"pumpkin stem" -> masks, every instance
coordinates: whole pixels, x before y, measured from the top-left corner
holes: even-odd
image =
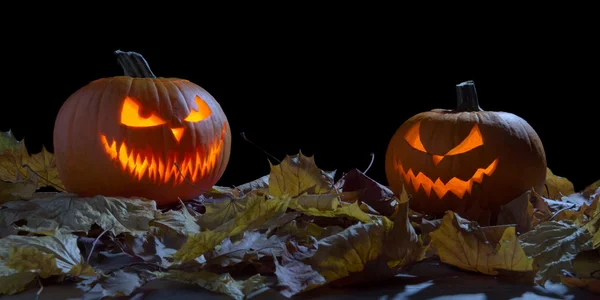
[[[132,52],[126,52],[119,50],[117,50],[114,52],[117,57],[119,63],[124,71],[124,75],[136,78],[156,78],[156,77],[151,70],[147,62],[140,53]]]
[[[457,101],[457,111],[462,112],[484,111],[479,106],[477,94],[474,82],[475,81],[469,80],[456,85]]]

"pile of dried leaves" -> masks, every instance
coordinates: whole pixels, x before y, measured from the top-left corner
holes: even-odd
[[[41,153],[29,155],[23,143],[18,141],[9,133],[0,133],[0,289],[0,294],[13,294],[43,285],[75,282],[91,298],[128,295],[151,280],[159,279],[186,282],[239,299],[273,289],[288,297],[326,285],[345,285],[395,276],[406,267],[426,259],[436,259],[467,271],[541,285],[550,280],[598,292],[600,263],[600,206],[600,180],[577,194],[568,179],[548,173],[548,192],[543,196],[531,190],[502,208],[499,225],[485,228],[450,211],[441,219],[432,219],[410,210],[408,196],[394,197],[390,190],[355,169],[334,180],[335,172],[320,171],[312,157],[301,155],[287,156],[281,163],[271,166],[270,174],[235,188],[216,186],[197,200],[166,209],[157,209],[155,202],[143,199],[98,196],[83,199],[67,193],[38,192],[41,187],[61,183],[55,171],[52,154],[43,149]]]

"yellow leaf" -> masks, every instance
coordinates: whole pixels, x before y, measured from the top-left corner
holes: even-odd
[[[185,243],[182,246],[172,257],[183,262],[193,260],[210,250],[214,249],[218,245],[226,238],[242,233],[247,230],[252,230],[258,228],[272,218],[284,213],[288,206],[290,198],[278,198],[266,199],[266,197],[252,195],[248,197],[245,210],[236,215],[236,217],[221,225],[214,230],[207,230],[194,235],[189,236]]]
[[[364,270],[367,263],[375,261],[384,252],[384,241],[387,233],[391,228],[391,222],[372,222],[367,224],[361,223],[351,226],[339,233],[322,239],[318,241],[317,249],[313,256],[304,261],[306,264],[310,265],[318,271],[325,279],[327,283],[346,277],[354,273],[358,273]]]
[[[28,151],[23,141],[17,141],[12,133],[9,131],[7,132],[0,132],[0,180],[12,182],[20,180],[28,176],[28,167],[23,165],[28,165],[41,179],[37,181],[38,187],[50,186],[62,188],[62,183],[58,175],[55,162],[54,155],[48,151],[43,146],[41,152],[32,155],[28,155]]]
[[[313,216],[328,217],[332,218],[341,217],[349,217],[357,220],[364,223],[368,223],[372,221],[372,218],[362,210],[357,202],[351,203],[351,204],[340,202],[341,204],[334,210],[320,210],[316,208],[312,207],[307,208],[300,206],[296,206],[292,208],[303,213],[307,215]]]
[[[10,182],[0,181],[0,204],[11,201],[22,200],[28,200],[33,197],[35,192],[38,188],[38,178],[28,169],[28,176],[24,179],[18,180],[14,182]]]
[[[206,210],[202,215],[198,217],[198,222],[203,229],[213,230],[225,223],[233,219],[237,215],[241,212],[245,210],[246,203],[247,201],[247,197],[239,199],[227,199],[222,201],[208,202],[203,202]]]
[[[423,259],[427,249],[424,245],[421,238],[412,226],[408,217],[409,207],[409,203],[408,198],[402,198],[397,206],[398,208],[397,212],[394,217],[393,228],[387,232],[384,250],[389,267],[397,269],[410,264],[414,263]]]
[[[595,182],[586,187],[582,192],[582,194],[584,197],[585,198],[590,198],[592,195],[597,194],[595,195],[600,195],[600,180],[599,180]]]
[[[563,196],[567,196],[572,194],[575,192],[573,183],[566,178],[553,174],[551,170],[547,167],[546,180],[546,186],[549,191],[543,191],[547,198],[557,200],[561,199]]]
[[[450,211],[445,214],[439,228],[430,233],[431,243],[436,249],[441,261],[465,270],[477,272],[489,275],[498,275],[501,270],[526,272],[533,270],[533,260],[528,258],[519,244],[515,232],[515,227],[508,226],[481,227],[475,222],[469,221]]]
[[[22,289],[25,285],[19,285],[14,282],[15,278],[26,279],[34,279],[36,274],[43,278],[55,275],[64,275],[68,274],[73,276],[88,275],[95,275],[94,271],[83,259],[77,245],[77,236],[60,231],[56,231],[54,235],[50,236],[29,236],[11,235],[4,238],[0,239],[0,283],[3,283],[0,289],[3,293],[13,293]],[[17,275],[22,273],[34,274],[33,278],[28,275]],[[4,289],[4,283],[10,286]]]
[[[276,197],[286,195],[293,197],[299,196],[304,193],[315,194],[327,193],[332,189],[333,183],[332,178],[325,176],[315,163],[314,156],[308,157],[300,153],[296,155],[287,155],[285,159],[278,165],[271,165],[269,180],[269,194]]]
[[[336,194],[303,194],[296,198],[293,198],[290,204],[290,208],[294,209],[299,206],[306,208],[314,208],[318,210],[328,211],[329,210],[334,210],[340,205],[339,196]]]
[[[573,272],[563,272],[560,277],[561,281],[564,284],[571,287],[576,287],[591,291],[591,292],[600,293],[600,281],[595,274],[600,270],[600,253],[597,251],[585,251],[578,254],[572,261],[573,267]]]
[[[266,278],[258,274],[252,276],[245,280],[236,280],[228,273],[222,274],[218,274],[202,270],[198,272],[188,272],[180,270],[170,270],[167,272],[151,272],[160,279],[164,279],[169,280],[197,285],[210,291],[227,295],[237,300],[247,299],[250,294],[266,287],[265,279]]]
[[[32,272],[28,272],[20,273],[14,270],[6,268],[0,260],[0,295],[12,295],[24,291],[31,282],[36,278],[36,274]]]

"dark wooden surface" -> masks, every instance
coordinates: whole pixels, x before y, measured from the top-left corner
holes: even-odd
[[[547,283],[545,287],[533,286],[512,283],[499,280],[491,276],[487,276],[461,271],[434,261],[424,261],[411,267],[405,274],[401,274],[384,282],[359,285],[349,288],[320,288],[294,297],[293,299],[382,299],[459,299],[463,300],[480,299],[600,299],[600,295],[595,294],[576,288],[569,288],[559,283]],[[147,284],[130,297],[122,297],[117,299],[155,300],[174,299],[182,300],[193,299],[232,299],[227,296],[213,293],[196,286],[159,280]],[[45,286],[39,300],[70,299],[98,299],[97,297],[83,296],[81,291],[73,286]],[[17,295],[1,297],[7,300],[35,299],[36,289],[32,289]],[[251,297],[251,299],[287,299],[275,291],[270,290]]]

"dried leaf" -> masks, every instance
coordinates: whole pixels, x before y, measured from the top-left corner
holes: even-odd
[[[269,187],[269,181],[270,175],[268,174],[259,178],[247,183],[237,186],[236,189],[243,195],[245,195],[249,193],[261,193],[265,194],[268,193]]]
[[[534,264],[538,270],[535,280],[537,284],[543,285],[549,279],[558,281],[561,270],[565,270],[569,272],[573,272],[572,261],[580,252],[592,249],[592,236],[588,231],[573,224],[572,222],[566,220],[564,221],[550,221],[540,224],[535,228],[519,237],[521,245],[527,256],[534,259]]]
[[[323,175],[322,171],[317,167],[314,160],[314,156],[309,157],[305,156],[301,153],[294,155],[287,155],[285,159],[278,165],[271,165],[269,181],[269,194],[275,197],[286,195],[293,197],[299,196],[304,193],[315,194],[328,193],[332,188],[334,182],[327,177]]]
[[[182,208],[178,210],[170,210],[164,213],[157,214],[155,219],[151,221],[150,225],[166,228],[172,230],[178,234],[183,235],[188,235],[195,234],[200,232],[200,226],[198,225],[196,217],[192,216],[189,212],[185,205],[184,206],[182,202]]]
[[[14,182],[5,182],[0,180],[0,204],[5,203],[10,201],[23,200],[28,200],[34,197],[35,192],[38,188],[38,177],[33,174],[29,169],[28,174],[25,179],[18,180]]]
[[[11,235],[4,238],[0,239],[0,287],[0,291],[5,294],[12,294],[21,291],[25,288],[26,284],[35,278],[35,274],[38,274],[41,278],[45,278],[56,275],[66,275],[77,276],[86,275],[91,276],[95,275],[95,271],[84,261],[77,246],[77,237],[68,233],[57,231],[51,236],[29,236]],[[17,280],[22,280],[22,282],[17,282]]]
[[[275,274],[277,278],[279,287],[281,288],[280,293],[284,296],[289,298],[300,293],[308,291],[326,284],[326,279],[310,265],[306,264],[299,260],[296,260],[286,249],[282,256],[282,261],[280,264],[277,259],[274,259],[276,269]]]
[[[398,211],[394,219],[393,228],[386,234],[384,251],[389,268],[399,269],[423,259],[427,249],[423,244],[421,237],[417,235],[408,218],[409,203],[407,199],[401,201],[398,206]]]
[[[323,211],[331,211],[336,209],[340,205],[339,196],[336,194],[303,194],[296,198],[293,198],[290,204],[290,208],[294,209],[299,206],[306,208],[312,208]]]
[[[596,275],[600,270],[600,253],[597,251],[584,251],[577,255],[572,262],[573,266],[573,273],[563,271],[560,277],[561,281],[566,285],[572,287],[576,287],[591,291],[591,292],[600,293],[600,278]]]
[[[249,231],[243,233],[243,238],[239,241],[233,241],[227,237],[218,247],[218,250],[209,251],[205,255],[206,263],[210,265],[218,265],[225,267],[237,264],[243,261],[250,261],[252,258],[257,260],[265,256],[273,254],[281,256],[283,242],[285,242],[285,240],[276,236],[267,237],[266,235],[258,232]]]
[[[42,179],[37,181],[38,187],[51,186],[56,185],[62,188],[62,183],[59,178],[53,154],[47,151],[43,146],[41,152],[31,155],[29,155],[26,147],[24,141],[17,141],[11,131],[7,132],[0,132],[0,181],[16,182],[25,178],[29,178],[28,169],[30,168],[36,173],[30,173],[36,176],[42,177]]]
[[[240,213],[244,211],[247,203],[247,197],[239,199],[236,198],[232,199],[227,199],[222,201],[206,202],[204,204],[206,211],[202,215],[198,217],[198,222],[203,229],[213,230],[233,219]]]
[[[270,219],[277,216],[282,213],[287,209],[289,202],[289,198],[279,198],[267,199],[261,196],[249,196],[246,205],[246,209],[233,219],[213,230],[207,230],[194,235],[191,235],[182,247],[177,252],[174,256],[174,258],[183,262],[193,260],[203,254],[213,249],[222,242],[225,238],[237,235],[247,230],[252,230],[258,228]]]
[[[574,187],[573,183],[568,180],[567,178],[555,175],[549,168],[547,168],[546,177],[546,186],[548,190],[543,192],[547,198],[556,200],[574,193]]]
[[[154,201],[116,197],[110,197],[98,196],[86,198],[66,194],[51,198],[35,199],[27,201],[16,201],[5,203],[5,208],[0,211],[0,225],[9,226],[15,222],[22,220],[27,221],[27,226],[34,228],[50,222],[56,223],[56,228],[60,227],[66,231],[87,233],[94,223],[105,229],[109,229],[115,235],[125,232],[142,235],[149,230],[149,222],[154,219],[156,211],[156,205]]]
[[[148,276],[144,276],[140,272],[132,271],[118,270],[105,277],[101,277],[90,285],[93,287],[84,294],[84,299],[104,299],[104,297],[116,297],[129,296],[138,288],[146,284],[148,280]]]
[[[247,299],[248,296],[254,292],[267,287],[265,277],[258,274],[252,276],[245,280],[235,280],[229,273],[223,274],[218,274],[202,270],[198,272],[187,272],[179,270],[170,270],[167,272],[152,272],[158,278],[197,285],[210,291],[227,295],[234,299],[241,300]]]
[[[516,225],[516,229],[519,234],[529,231],[533,225],[533,220],[534,208],[532,202],[533,194],[534,190],[530,190],[505,205],[501,207],[498,217],[497,225]]]
[[[382,215],[390,216],[394,213],[397,202],[393,192],[388,188],[378,183],[357,169],[352,169],[339,180],[335,185],[342,190],[342,200],[349,203],[357,201],[366,203],[370,207]]]
[[[384,241],[388,231],[392,228],[392,222],[389,221],[385,222],[372,222],[367,224],[361,223],[351,226],[339,233],[319,240],[317,246],[317,251],[310,257],[302,262],[311,266],[319,272],[325,279],[327,283],[349,276],[353,273],[357,273],[362,272],[368,263],[377,259],[384,253]],[[368,280],[368,276],[363,277]]]
[[[475,222],[469,221],[450,211],[444,215],[440,227],[431,233],[431,245],[436,248],[442,262],[470,271],[478,272],[489,275],[497,275],[502,270],[524,272],[529,272],[533,270],[532,264],[533,260],[526,256],[516,237],[515,227],[508,226],[481,227]]]
[[[592,199],[598,195],[600,195],[600,180],[597,181],[587,186],[581,193],[585,198]]]
[[[334,210],[320,210],[316,208],[312,207],[305,208],[305,207],[298,205],[292,208],[303,213],[307,215],[314,216],[327,217],[334,218],[345,217],[349,217],[357,220],[364,223],[368,223],[371,222],[371,217],[362,210],[358,204],[358,201],[350,204],[341,202],[339,206]]]

